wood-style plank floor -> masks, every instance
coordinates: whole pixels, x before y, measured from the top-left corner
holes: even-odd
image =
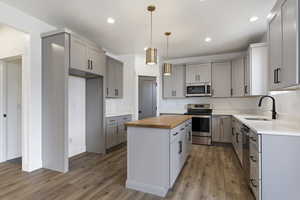
[[[67,200],[153,200],[160,200],[164,199],[169,200],[254,200],[243,177],[242,170],[234,153],[231,147],[215,146],[210,147],[206,146],[193,146],[192,154],[177,181],[174,187],[168,194],[166,198],[162,198],[144,193],[131,190],[125,188],[126,174],[126,148],[122,148],[104,156],[88,153],[72,158],[70,165],[71,169],[69,173],[63,174],[44,169],[29,173],[21,172],[19,164],[9,163],[4,163],[0,164],[0,199],[6,200],[50,200],[54,199]]]

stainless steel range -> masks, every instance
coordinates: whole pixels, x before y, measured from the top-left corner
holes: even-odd
[[[187,111],[186,115],[192,115],[192,138],[193,144],[200,144],[211,145],[212,143],[212,134],[211,130],[212,126],[212,109],[210,104],[188,104],[187,107]]]

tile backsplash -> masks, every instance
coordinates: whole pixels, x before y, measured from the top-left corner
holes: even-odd
[[[212,106],[214,110],[224,112],[237,112],[242,113],[253,114],[257,112],[258,108],[258,97],[240,98],[216,98],[200,97],[199,98],[195,98],[173,99],[161,99],[160,104],[160,112],[163,113],[183,113],[187,111],[186,105],[189,104],[210,103]]]

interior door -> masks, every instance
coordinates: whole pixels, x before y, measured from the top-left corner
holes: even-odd
[[[157,89],[156,81],[156,77],[151,77],[139,76],[139,119],[142,119],[156,116],[157,106],[157,96],[156,87]]]
[[[10,61],[6,63],[6,81],[7,79],[6,86],[7,86],[6,91],[6,110],[7,118],[6,123],[7,121],[6,132],[6,145],[7,149],[6,154],[6,159],[9,160],[21,157],[22,156],[21,147],[21,108],[21,93],[22,95],[21,88],[21,65],[22,61],[20,60]]]

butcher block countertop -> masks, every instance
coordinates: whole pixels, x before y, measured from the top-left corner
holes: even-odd
[[[188,115],[165,115],[163,116],[155,117],[151,118],[147,118],[142,120],[134,121],[125,123],[126,126],[137,127],[159,128],[164,129],[172,129],[176,127],[186,121],[192,118]]]

